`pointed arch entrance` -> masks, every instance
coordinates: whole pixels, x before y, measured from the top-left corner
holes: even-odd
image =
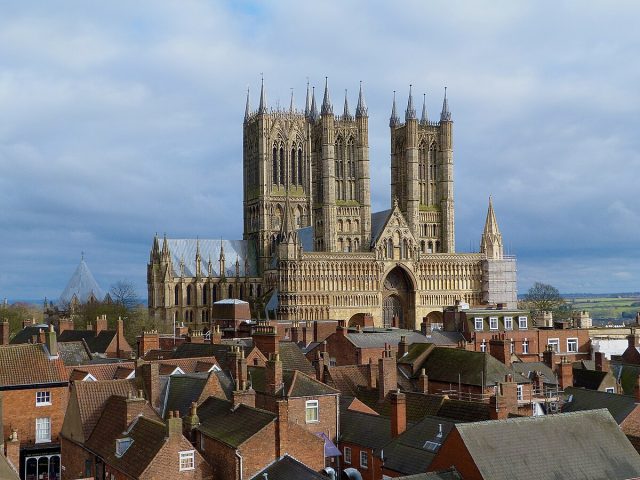
[[[382,308],[383,326],[387,328],[392,327],[406,328],[411,329],[415,328],[415,290],[412,280],[403,268],[399,267],[394,267],[387,275],[383,283],[383,301]]]

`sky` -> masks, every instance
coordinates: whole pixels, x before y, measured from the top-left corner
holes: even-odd
[[[262,73],[269,106],[288,106],[292,88],[297,106],[302,109],[307,79],[320,91],[327,76],[335,111],[341,111],[345,88],[353,110],[361,80],[369,110],[372,203],[375,211],[390,205],[389,113],[394,89],[403,113],[410,83],[419,109],[425,92],[430,118],[438,119],[445,85],[454,122],[454,160],[457,251],[477,251],[491,194],[507,252],[518,256],[518,291],[525,292],[536,280],[552,284],[562,292],[627,292],[640,290],[640,122],[639,1],[560,1],[298,1],[73,1],[0,2],[0,299],[57,298],[80,261],[81,252],[103,290],[119,280],[133,281],[141,298],[146,298],[146,267],[154,233],[176,238],[242,238],[242,125],[247,87],[255,109]]]

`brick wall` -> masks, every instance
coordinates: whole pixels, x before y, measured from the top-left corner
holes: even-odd
[[[341,442],[340,449],[343,454],[341,463],[342,469],[351,468],[357,469],[360,473],[363,480],[377,480],[382,478],[380,468],[379,462],[374,462],[373,450],[350,442]],[[367,468],[361,467],[360,462],[360,456],[362,451],[367,452],[368,462]],[[346,463],[344,455],[345,447],[351,448],[351,463]]]
[[[199,434],[200,441],[198,445],[200,452],[211,466],[212,470],[212,478],[215,480],[234,480],[240,477],[237,464],[238,460],[235,454],[235,449],[221,442]]]
[[[91,460],[93,469],[93,455],[76,443],[69,440],[61,436],[60,442],[61,448],[61,464],[64,468],[62,471],[62,480],[70,480],[85,477],[85,460]],[[92,468],[90,477],[95,473]]]
[[[308,431],[314,433],[324,432],[330,439],[335,439],[337,431],[336,420],[337,408],[337,396],[332,395],[330,396],[289,398],[288,403],[288,414],[289,422],[300,425]],[[319,421],[312,423],[306,423],[306,407],[305,405],[307,400],[318,400],[318,413]]]
[[[462,439],[455,427],[449,434],[427,470],[431,472],[446,469],[454,465],[464,480],[484,480],[462,440]]]
[[[51,441],[57,442],[61,430],[68,401],[68,387],[62,387],[15,390],[6,390],[2,392],[3,400],[2,417],[3,429],[3,438],[8,438],[13,429],[17,430],[21,445],[35,443],[35,428],[36,418],[47,417],[51,419]],[[36,406],[36,395],[37,391],[49,391],[51,395],[51,406]]]
[[[143,480],[162,480],[172,478],[177,478],[187,480],[207,480],[211,479],[212,473],[211,468],[200,453],[196,449],[195,454],[194,470],[179,471],[179,451],[185,451],[194,450],[193,446],[182,434],[170,436],[149,467],[140,478]]]

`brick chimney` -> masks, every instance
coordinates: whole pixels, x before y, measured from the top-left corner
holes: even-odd
[[[553,370],[554,369],[555,361],[555,353],[553,349],[550,345],[547,345],[543,353],[543,361],[547,366]]]
[[[402,335],[398,344],[398,350],[397,355],[399,359],[401,358],[408,352],[409,346],[405,335]]]
[[[94,334],[97,336],[100,332],[108,329],[108,325],[107,316],[104,314],[96,318],[95,324],[93,330],[94,330]]]
[[[595,370],[605,372],[609,372],[610,370],[609,360],[606,357],[605,353],[603,352],[595,352]]]
[[[167,435],[169,439],[179,437],[181,437],[183,433],[183,425],[181,417],[180,419],[180,414],[178,410],[173,411],[169,411],[169,415],[166,424],[166,429]]]
[[[313,362],[313,365],[315,369],[316,375],[317,380],[324,383],[325,371],[325,364],[323,352],[317,351],[316,353],[316,357]]]
[[[232,375],[235,380],[240,382],[240,385],[244,384],[248,381],[247,362],[244,354],[244,350],[238,345],[230,345],[229,362],[229,370],[231,371]]]
[[[8,345],[9,343],[10,333],[10,329],[9,322],[5,320],[3,320],[0,324],[0,345]]]
[[[283,371],[279,353],[271,353],[269,359],[266,364],[265,379],[265,387],[267,391],[266,394],[276,395],[281,390],[283,382]]]
[[[133,420],[143,413],[147,402],[144,397],[142,390],[140,390],[137,396],[130,391],[126,397],[119,396],[115,397],[118,403],[120,415],[119,418],[112,419],[120,424],[118,426],[122,431],[126,430]]]
[[[392,438],[395,438],[401,434],[406,430],[406,395],[398,390],[390,393],[391,407],[391,434]]]
[[[392,353],[391,348],[388,344],[385,344],[383,355],[378,361],[378,379],[379,401],[383,402],[389,393],[397,388],[397,376],[396,361],[395,357]]]
[[[187,336],[188,334],[188,327],[184,325],[184,322],[179,323],[181,324],[175,326],[174,335],[176,337],[180,337]]]
[[[489,412],[491,420],[507,419],[509,414],[518,414],[517,393],[517,383],[513,382],[511,375],[507,375],[504,382],[498,383],[495,395],[490,398],[490,408]]]
[[[428,376],[427,376],[424,368],[422,368],[421,371],[419,378],[418,376],[417,385],[417,391],[421,393],[428,393]]]
[[[279,457],[285,454],[288,449],[288,440],[289,442],[288,433],[288,402],[285,400],[280,400],[276,402],[276,412],[278,416],[277,421],[277,426],[276,435],[277,439],[276,443],[277,451],[277,456]]]
[[[53,325],[50,325],[48,330],[45,335],[45,345],[51,357],[58,357],[58,346],[56,334],[55,330]]]
[[[160,393],[159,370],[159,363],[145,363],[139,362],[136,368],[135,377],[142,379],[142,383],[149,402],[153,408],[158,408],[160,405]]]
[[[73,320],[68,318],[63,318],[65,319],[60,319],[58,323],[58,334],[61,334],[60,335],[65,331],[70,330],[74,330],[74,324]]]
[[[631,333],[628,337],[627,335],[629,349],[630,348],[636,348],[639,346],[640,342],[640,337],[637,333],[635,328],[631,328]]]
[[[159,341],[159,335],[156,329],[151,331],[144,331],[138,338],[138,357],[143,357],[147,353],[152,350],[157,350],[160,348]]]
[[[116,354],[118,358],[124,358],[125,353],[122,349],[126,343],[124,335],[124,327],[123,320],[119,317],[116,324]]]
[[[254,345],[268,358],[271,354],[279,353],[279,342],[275,326],[269,325],[258,325],[254,327],[252,335]]]
[[[182,422],[185,436],[192,442],[195,442],[195,430],[200,424],[199,418],[197,414],[197,406],[196,402],[192,402],[189,410],[188,414],[183,417]]]
[[[573,386],[573,367],[572,363],[567,360],[566,357],[562,357],[560,364],[559,363],[558,368],[559,385],[563,389]]]
[[[346,336],[348,332],[348,329],[344,320],[339,320],[338,323],[338,327],[337,325],[336,332],[337,334],[342,336]]]
[[[222,332],[219,325],[215,324],[212,328],[210,335],[211,340],[211,344],[221,344],[222,336]]]
[[[367,366],[367,385],[368,389],[375,389],[377,384],[376,379],[377,376],[376,373],[373,362],[373,360],[370,356]]]
[[[511,365],[511,340],[504,337],[504,334],[500,335],[495,335],[490,339],[489,344],[489,352],[491,356],[492,356],[508,367],[512,366]]]

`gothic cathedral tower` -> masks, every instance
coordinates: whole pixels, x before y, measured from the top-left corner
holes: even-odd
[[[426,108],[426,97],[423,105],[421,119],[417,119],[410,86],[409,97],[405,117],[405,123],[401,123],[396,111],[395,91],[390,121],[391,139],[391,191],[392,199],[397,199],[398,204],[423,253],[455,253],[453,189],[453,157],[452,122],[445,90],[443,106],[439,122],[429,121]]]

